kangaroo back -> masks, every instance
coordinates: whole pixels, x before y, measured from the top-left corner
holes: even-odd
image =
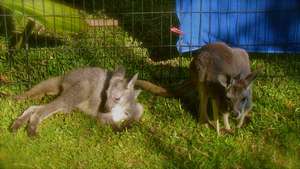
[[[249,57],[246,51],[242,49],[236,48],[231,48],[224,43],[217,43],[213,44],[209,44],[201,48],[192,61],[190,65],[190,72],[193,80],[200,81],[214,82],[218,83],[218,79],[219,75],[223,75],[229,77],[235,77],[239,74],[241,78],[245,78],[250,72],[250,66]]]

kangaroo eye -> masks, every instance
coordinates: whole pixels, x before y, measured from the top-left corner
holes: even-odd
[[[113,101],[114,100],[116,102],[118,102],[120,99],[120,97],[114,97]]]

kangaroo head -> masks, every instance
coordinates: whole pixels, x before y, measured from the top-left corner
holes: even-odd
[[[239,119],[243,115],[249,111],[250,111],[252,103],[252,92],[251,85],[252,81],[256,78],[257,74],[257,72],[252,72],[244,78],[240,78],[240,74],[235,77],[231,78],[229,78],[223,75],[218,75],[218,79],[221,85],[225,87],[226,91],[226,96],[231,102],[234,115]]]
[[[134,75],[131,80],[127,81],[125,77],[125,72],[124,68],[120,67],[115,70],[115,71],[112,76],[109,86],[106,92],[107,98],[105,105],[105,107],[107,111],[111,111],[113,107],[119,106],[124,107],[128,104],[135,100],[139,93],[139,91],[134,90],[134,86],[138,76],[138,74]]]
[[[121,102],[116,104],[111,108],[112,119],[115,123],[122,122],[126,120],[129,120],[136,117],[133,116],[136,116],[136,113],[140,113],[135,111],[137,104],[135,101],[135,100],[141,91],[142,90],[134,90],[132,93],[131,91],[128,95],[124,96],[128,98],[123,100],[125,101],[119,101]]]

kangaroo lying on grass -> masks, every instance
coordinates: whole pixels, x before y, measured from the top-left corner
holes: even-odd
[[[48,117],[58,112],[68,113],[76,108],[98,119],[103,123],[112,125],[116,129],[122,129],[122,127],[118,124],[123,121],[127,121],[127,126],[134,121],[139,121],[143,112],[143,106],[136,101],[137,96],[139,95],[140,91],[134,89],[134,85],[137,79],[137,74],[128,82],[125,78],[125,71],[121,66],[112,72],[99,68],[83,68],[72,71],[62,76],[54,77],[41,82],[28,91],[19,96],[15,99],[25,99],[29,97],[34,98],[40,98],[46,95],[59,95],[58,97],[48,104],[35,106],[30,107],[21,114],[14,122],[11,127],[11,131],[15,132],[24,124],[28,122],[27,132],[31,136],[35,136],[38,124]]]
[[[251,109],[252,101],[252,97],[251,82],[256,78],[257,72],[251,73],[249,57],[245,50],[238,48],[232,48],[224,43],[216,43],[203,46],[196,54],[190,64],[190,69],[191,79],[185,82],[183,86],[178,89],[182,91],[171,91],[146,81],[140,80],[135,84],[145,90],[146,90],[162,96],[180,96],[187,88],[187,85],[197,89],[198,91],[200,103],[199,108],[199,121],[202,123],[208,123],[213,125],[216,129],[218,134],[220,133],[218,118],[219,113],[223,114],[225,130],[230,131],[231,130],[228,119],[229,117],[229,111],[233,111],[234,116],[236,116],[239,121],[237,126],[239,129],[243,125],[245,117]],[[215,124],[210,122],[207,111],[209,97],[213,101],[211,102]]]

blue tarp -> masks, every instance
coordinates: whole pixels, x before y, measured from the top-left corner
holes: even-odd
[[[300,52],[300,0],[176,0],[176,11],[180,24],[180,28],[184,34],[179,36],[177,44],[178,51],[181,53],[195,50],[208,43],[219,41],[225,42],[232,46],[244,48],[249,52],[266,52],[270,53],[293,52]]]

